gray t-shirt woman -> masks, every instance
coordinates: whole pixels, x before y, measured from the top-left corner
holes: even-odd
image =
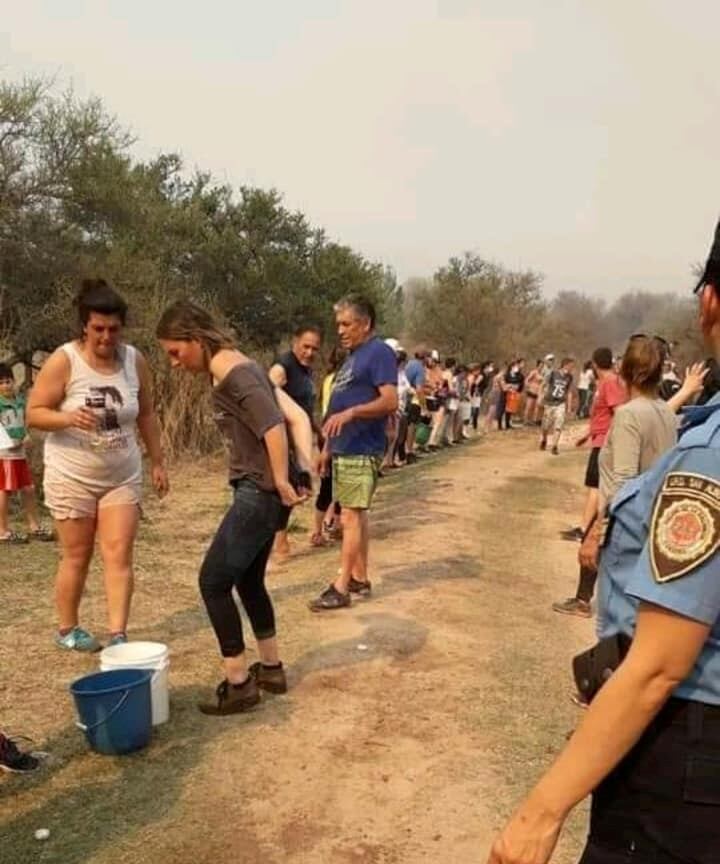
[[[655,461],[676,443],[678,424],[676,415],[670,406],[661,399],[644,396],[637,396],[616,409],[608,437],[599,457],[600,477],[600,513],[604,512],[621,486],[629,480],[648,470]]]

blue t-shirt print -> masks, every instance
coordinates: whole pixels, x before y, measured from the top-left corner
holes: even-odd
[[[377,337],[373,337],[352,352],[338,372],[334,382],[328,414],[337,414],[347,409],[373,401],[379,396],[379,387],[386,385],[397,386],[398,374],[396,357],[392,349]],[[385,448],[385,435],[386,417],[358,420],[346,424],[340,435],[329,440],[332,455],[383,455]]]

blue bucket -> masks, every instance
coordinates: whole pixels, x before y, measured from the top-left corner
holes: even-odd
[[[108,755],[120,755],[144,748],[150,742],[152,728],[151,691],[150,684],[154,670],[134,669],[119,669],[91,674],[75,681],[70,688],[75,701],[79,717],[76,725],[84,731],[90,747],[97,752]]]

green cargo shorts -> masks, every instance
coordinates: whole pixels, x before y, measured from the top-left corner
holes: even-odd
[[[332,473],[333,485],[333,500],[339,503],[343,508],[369,510],[377,486],[382,458],[378,456],[362,456],[342,455],[333,457]]]

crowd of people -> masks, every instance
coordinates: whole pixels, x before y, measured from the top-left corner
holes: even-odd
[[[720,397],[708,385],[706,364],[692,365],[681,379],[664,338],[635,334],[621,357],[600,346],[581,367],[573,357],[548,354],[528,369],[525,359],[465,363],[419,345],[410,358],[397,339],[377,336],[374,306],[364,297],[349,294],[334,306],[338,340],[317,393],[314,374],[324,338],[315,324],[298,326],[289,349],[267,369],[241,351],[235,339],[206,309],[186,300],[170,305],[159,320],[155,334],[172,367],[207,380],[215,419],[225,443],[233,499],[199,566],[199,589],[224,663],[224,679],[198,708],[206,715],[229,715],[254,708],[264,692],[279,694],[287,691],[272,599],[264,583],[269,560],[291,554],[287,532],[290,511],[313,495],[313,477],[320,479],[309,543],[315,548],[340,539],[340,569],[307,605],[315,614],[344,609],[373,593],[368,573],[369,515],[381,475],[494,430],[503,435],[523,426],[539,429],[538,449],[558,455],[568,416],[589,422],[574,444],[588,447],[583,518],[562,536],[579,544],[576,595],[552,605],[555,612],[590,617],[597,584],[597,645],[574,658],[575,700],[587,713],[565,749],[499,837],[490,853],[491,864],[546,864],[568,812],[587,794],[593,792],[590,837],[581,864],[675,861],[709,864],[720,845],[713,807],[720,803],[716,754],[720,724],[720,595],[716,554],[720,548]],[[46,360],[27,399],[17,391],[11,368],[0,365],[0,544],[57,538],[61,553],[56,577],[57,647],[69,651],[99,651],[100,641],[80,624],[79,609],[96,540],[105,578],[110,646],[126,643],[133,587],[133,553],[143,492],[143,443],[153,487],[161,498],[170,490],[147,360],[122,338],[128,305],[110,285],[99,279],[84,282],[77,298],[80,333]],[[720,353],[720,227],[699,287],[702,331],[713,354]],[[43,499],[54,520],[54,532],[40,524],[27,455],[28,427],[45,433]],[[0,766],[8,770],[33,771],[36,761],[0,734]],[[247,663],[245,634],[232,592],[238,594],[253,631],[259,660]],[[9,528],[9,500],[21,494],[30,534]]]
[[[589,616],[595,583],[599,585],[596,627],[598,642],[571,661],[577,702],[586,712],[556,759],[515,812],[492,846],[487,864],[548,864],[570,811],[591,794],[589,836],[579,864],[672,864],[714,864],[720,847],[718,747],[720,743],[720,585],[718,563],[720,547],[720,419],[717,366],[720,355],[720,223],[696,292],[699,299],[699,323],[712,364],[691,367],[682,383],[671,363],[666,340],[641,334],[632,337],[616,371],[609,350],[596,350],[592,364],[598,376],[598,391],[591,405],[588,439],[592,446],[586,478],[588,491],[582,525],[567,532],[568,539],[581,541],[579,589],[574,597],[554,605],[554,611]]]
[[[276,636],[274,607],[264,581],[271,552],[287,554],[287,526],[291,509],[311,496],[314,474],[321,478],[311,542],[321,546],[330,532],[341,536],[340,572],[308,605],[313,612],[349,607],[351,595],[368,596],[372,590],[367,571],[369,536],[368,516],[386,447],[387,434],[398,409],[398,364],[395,352],[375,334],[375,309],[364,297],[351,295],[338,302],[335,309],[339,345],[334,355],[332,379],[323,383],[324,412],[316,422],[312,366],[322,338],[317,326],[301,326],[295,334],[291,349],[267,370],[240,351],[235,339],[203,308],[184,300],[167,307],[157,326],[157,337],[172,367],[210,380],[213,414],[226,446],[233,503],[216,531],[199,569],[199,588],[224,661],[225,677],[209,700],[198,706],[205,714],[228,714],[246,710],[259,702],[261,690],[280,693],[287,687]],[[56,535],[61,549],[55,587],[58,625],[54,640],[60,649],[83,652],[99,651],[101,643],[80,621],[81,600],[96,542],[102,561],[107,601],[109,646],[126,643],[133,588],[133,553],[143,492],[141,441],[146,451],[152,484],[161,498],[170,491],[159,426],[153,405],[148,365],[141,353],[122,339],[128,304],[108,283],[101,279],[84,281],[77,298],[80,335],[59,348],[42,366],[27,399],[17,393],[11,369],[2,368],[2,443],[2,543],[25,543],[30,538],[8,528],[9,498],[21,492],[33,536],[46,540]],[[38,523],[27,453],[28,427],[44,433],[43,501],[54,519],[54,534]],[[256,639],[259,661],[248,666],[242,625],[232,593],[239,595]]]
[[[315,548],[341,541],[339,574],[308,605],[314,613],[350,607],[353,596],[368,598],[373,590],[368,576],[369,512],[380,476],[446,447],[456,446],[475,436],[527,426],[540,428],[540,447],[557,455],[567,416],[591,417],[589,433],[577,442],[591,444],[586,480],[588,499],[581,525],[565,536],[583,541],[583,556],[608,495],[599,502],[599,456],[615,410],[628,396],[616,370],[618,361],[608,349],[598,349],[575,381],[575,359],[548,354],[527,370],[523,357],[498,365],[490,360],[465,364],[418,345],[411,358],[396,338],[378,338],[374,310],[365,298],[350,295],[335,306],[338,343],[332,350],[319,388],[314,384],[323,341],[322,328],[310,323],[297,326],[289,348],[266,370],[239,351],[233,336],[200,307],[182,300],[164,311],[156,334],[173,367],[210,376],[215,420],[226,442],[234,500],[200,567],[200,590],[225,661],[226,675],[213,702],[201,706],[208,713],[228,713],[255,704],[265,683],[276,692],[286,688],[277,646],[272,602],[263,584],[268,561],[289,556],[288,519],[292,508],[311,496],[314,474],[320,478],[309,541]],[[58,538],[61,552],[56,578],[57,646],[72,651],[98,651],[100,640],[80,624],[79,611],[87,573],[97,543],[102,560],[108,609],[109,646],[126,642],[133,585],[133,554],[143,490],[140,440],[147,453],[152,484],[161,498],[169,491],[147,360],[121,337],[128,310],[124,299],[104,280],[86,280],[76,298],[81,336],[63,345],[42,365],[28,400],[17,391],[11,368],[0,366],[0,416],[5,440],[1,453],[0,544]],[[43,493],[55,530],[40,524],[26,449],[30,444],[28,426],[45,433]],[[702,387],[701,371],[692,369],[684,385],[670,386],[671,360],[663,356],[661,381],[675,410]],[[589,616],[595,571],[582,565],[577,596],[554,606],[556,611]],[[258,643],[260,663],[247,669],[241,623],[231,597],[234,588],[241,598]],[[28,535],[9,529],[9,499],[15,492],[21,493],[30,530]]]

